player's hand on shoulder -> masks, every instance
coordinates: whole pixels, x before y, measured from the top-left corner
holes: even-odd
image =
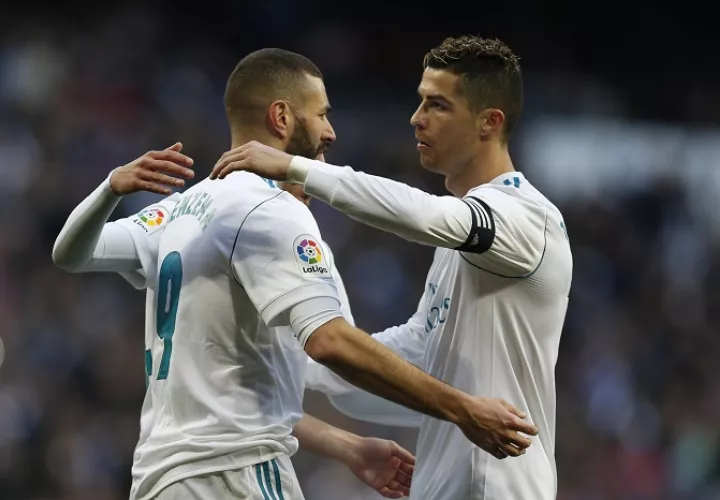
[[[289,154],[256,141],[251,141],[243,145],[228,151],[223,154],[214,167],[210,175],[211,180],[217,178],[221,179],[234,171],[248,171],[269,179],[283,181],[287,179],[287,172],[293,157]]]
[[[171,187],[182,187],[187,179],[194,177],[194,172],[191,168],[194,161],[189,157],[181,153],[183,145],[179,142],[161,151],[150,151],[131,162],[114,170],[110,178],[110,186],[113,192],[118,195],[125,195],[141,191],[145,191],[167,195],[172,193]]]
[[[527,415],[502,399],[494,398],[471,398],[465,408],[465,413],[460,416],[458,424],[468,439],[498,459],[521,456],[531,444],[531,440],[519,433],[532,436],[537,435],[537,427],[524,420]]]

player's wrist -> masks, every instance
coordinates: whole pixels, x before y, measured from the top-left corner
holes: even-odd
[[[357,464],[362,454],[361,452],[365,437],[363,438],[347,431],[347,435],[340,441],[342,445],[337,458],[339,461],[349,467],[352,467]]]
[[[473,398],[463,392],[448,386],[452,389],[449,394],[443,397],[444,404],[442,410],[443,415],[446,420],[456,425],[461,424],[466,418],[469,413],[468,410],[471,404]]]
[[[116,174],[121,167],[119,167],[112,170],[106,179],[104,183],[104,188],[105,186],[104,192],[107,194],[116,198],[122,198],[122,193],[118,191],[118,187],[113,185],[113,179]]]
[[[356,461],[363,442],[363,438],[348,431],[336,428],[333,428],[327,437],[331,444],[329,451],[330,457],[348,466],[353,465]]]
[[[306,181],[311,165],[310,160],[300,156],[294,156],[291,161],[288,167],[286,181],[290,183],[304,185]]]

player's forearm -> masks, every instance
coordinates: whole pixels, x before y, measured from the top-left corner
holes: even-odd
[[[371,393],[433,417],[454,422],[458,421],[467,395],[436,379],[404,360],[391,350],[341,319],[335,319],[322,326],[308,339],[305,349],[311,357],[332,370],[349,382]]]
[[[340,167],[300,157],[294,157],[288,172],[288,180],[303,185],[306,193],[329,204],[358,221],[395,234],[407,240],[436,247],[457,248],[466,242],[472,225],[472,214],[463,201],[452,196],[435,196],[396,181],[355,171],[349,167]]]
[[[303,418],[293,427],[293,434],[298,440],[303,449],[317,455],[333,459],[343,463],[348,463],[352,452],[362,438],[350,432],[340,429],[309,415],[305,414]]]
[[[106,180],[86,198],[72,211],[55,242],[52,255],[53,260],[56,265],[70,271],[79,271],[91,260],[100,240],[104,226],[115,209],[121,198],[113,193],[107,180]]]

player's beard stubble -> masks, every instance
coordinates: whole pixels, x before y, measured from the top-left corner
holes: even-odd
[[[286,150],[287,153],[294,156],[301,156],[312,159],[315,159],[329,148],[329,143],[321,142],[317,146],[312,142],[306,120],[297,117],[297,125],[293,134],[290,138]]]

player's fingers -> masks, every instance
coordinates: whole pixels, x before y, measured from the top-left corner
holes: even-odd
[[[398,471],[395,476],[395,481],[400,485],[408,488],[411,486],[412,480],[412,474],[403,473],[402,471]]]
[[[415,464],[415,457],[412,453],[400,446],[396,442],[393,451],[393,455],[399,458],[404,462],[411,464]]]
[[[392,483],[388,486],[391,492],[401,495],[398,497],[393,497],[395,498],[399,498],[403,496],[408,496],[410,490],[408,486],[406,486],[399,484]]]
[[[248,149],[253,142],[247,143],[235,148],[229,150],[223,153],[218,161],[218,163],[236,155],[241,154]]]
[[[224,158],[222,158],[218,160],[218,161],[213,167],[209,175],[210,179],[216,179],[221,171],[223,170],[228,163],[228,162],[229,161]]]
[[[181,167],[188,169],[194,164],[194,160],[188,156],[173,150],[163,150],[165,151],[154,152],[147,156],[153,160],[162,160],[171,162]]]
[[[521,449],[508,443],[500,445],[500,447],[505,454],[510,457],[516,457],[525,454],[526,449]]]
[[[136,182],[135,189],[164,195],[168,195],[172,194],[172,190],[170,188],[154,183],[150,181],[142,180],[137,180]]]
[[[183,179],[179,179],[171,176],[156,172],[150,171],[139,171],[137,176],[141,179],[146,181],[150,181],[156,184],[179,187],[184,186],[185,182]]]
[[[224,169],[229,165],[233,163],[243,161],[245,157],[244,153],[240,152],[236,152],[218,161],[211,171],[210,178],[218,178],[220,173]]]
[[[182,150],[183,146],[184,145],[180,142],[176,142],[176,143],[166,149],[166,150],[170,150],[177,151],[178,152]]]
[[[394,491],[387,487],[382,487],[377,490],[379,494],[385,498],[397,499],[407,495],[405,495],[397,491]]]
[[[414,474],[415,466],[412,464],[405,462],[401,462],[398,467],[400,471],[406,475],[411,476]]]
[[[150,160],[142,166],[145,168],[138,171],[151,173],[154,172],[163,172],[163,173],[176,175],[182,178],[187,179],[194,177],[194,171],[176,164],[170,161],[160,160]]]
[[[502,405],[508,410],[512,413],[523,419],[527,417],[527,414],[506,401],[505,400],[501,400]]]
[[[520,448],[524,449],[528,447],[532,444],[531,440],[517,433],[517,432],[512,431],[507,433],[505,437],[505,442],[516,446]]]
[[[537,427],[530,423],[517,417],[516,416],[513,420],[511,428],[516,431],[522,432],[529,435],[534,436],[538,434],[538,430]]]
[[[221,180],[234,171],[245,170],[247,169],[247,160],[240,160],[229,163],[219,171],[217,177]]]
[[[495,447],[489,450],[488,451],[488,452],[497,458],[502,460],[503,459],[507,458],[507,454],[500,448],[499,447]]]

